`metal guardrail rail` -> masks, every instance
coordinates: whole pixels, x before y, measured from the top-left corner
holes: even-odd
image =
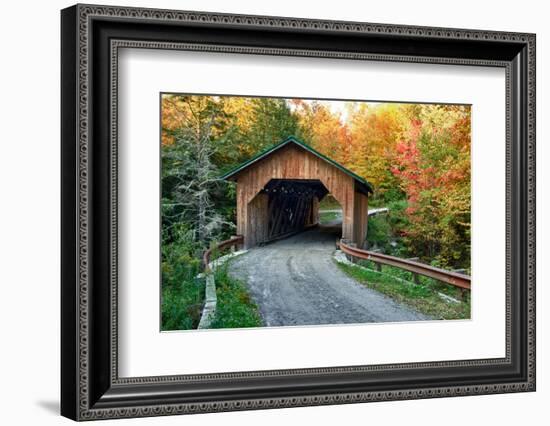
[[[337,244],[343,252],[351,256],[381,264],[392,266],[417,274],[426,276],[466,290],[471,290],[471,277],[467,275],[438,268],[410,260],[395,257],[356,248],[341,241]]]

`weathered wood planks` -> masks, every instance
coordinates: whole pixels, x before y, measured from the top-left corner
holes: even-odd
[[[355,179],[327,161],[295,144],[288,144],[240,171],[233,178],[237,183],[237,233],[245,236],[245,247],[250,247],[289,230],[317,222],[319,217],[318,213],[319,199],[311,195],[307,196],[302,193],[302,197],[278,195],[267,196],[264,189],[272,179],[283,180],[300,180],[319,181],[340,204],[343,212],[342,229],[342,236],[362,247],[366,235],[367,225],[368,196],[357,190]]]

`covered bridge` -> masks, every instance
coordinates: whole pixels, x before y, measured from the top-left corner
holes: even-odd
[[[293,137],[289,138],[252,158],[224,175],[223,179],[235,181],[237,185],[237,233],[244,236],[245,247],[250,247],[289,235],[304,229],[319,222],[319,202],[329,193],[338,201],[342,208],[342,237],[362,247],[366,238],[368,214],[368,197],[373,191],[371,186],[367,181]]]

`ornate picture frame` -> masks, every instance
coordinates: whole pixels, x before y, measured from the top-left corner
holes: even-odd
[[[62,91],[61,147],[62,184],[61,381],[61,414],[75,420],[85,420],[257,409],[531,391],[535,388],[535,34],[518,33],[223,14],[89,5],[77,5],[61,11]],[[118,50],[122,48],[181,50],[380,61],[498,67],[506,71],[506,354],[503,358],[393,364],[363,365],[187,375],[120,378],[118,373],[117,270],[118,248],[117,126]]]

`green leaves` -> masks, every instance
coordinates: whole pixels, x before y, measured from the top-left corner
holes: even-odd
[[[200,261],[197,255],[200,251],[192,236],[193,234],[188,227],[183,224],[177,224],[172,231],[173,239],[169,243],[164,236],[161,248],[162,256],[161,270],[162,280],[161,327],[162,331],[173,330],[183,330],[196,328],[199,322],[204,296],[204,283],[202,279],[197,278],[200,268]]]
[[[414,282],[412,273],[384,265],[381,273],[371,268],[370,261],[361,261],[359,265],[349,265],[338,263],[338,267],[350,276],[368,287],[378,291],[390,297],[396,301],[410,306],[419,311],[436,319],[469,319],[471,307],[469,298],[458,303],[450,303],[441,297],[439,293],[445,294],[456,299],[461,299],[460,290],[447,284],[440,283],[428,277],[418,276],[418,284]]]
[[[262,323],[257,305],[252,301],[249,295],[244,283],[230,277],[227,273],[227,263],[217,269],[215,273],[217,304],[215,317],[210,327],[213,328],[236,328],[261,327]]]
[[[163,326],[170,330],[196,327],[198,307],[202,304],[203,284],[194,277],[198,272],[200,255],[212,240],[224,240],[234,233],[236,193],[234,184],[220,181],[218,176],[292,134],[374,184],[375,193],[369,200],[369,207],[390,207],[389,215],[370,218],[367,233],[368,243],[398,256],[417,257],[445,268],[470,269],[470,182],[471,112],[469,106],[354,102],[336,102],[316,100],[226,96],[163,95],[161,121],[162,159],[162,226]],[[244,288],[227,277],[221,276],[221,298],[226,297],[218,324],[234,324],[239,327],[254,326],[259,320]]]
[[[411,128],[397,145],[392,172],[399,180],[400,185],[406,195],[408,204],[405,212],[408,219],[407,226],[401,230],[412,255],[422,257],[427,261],[436,260],[444,267],[470,269],[470,235],[469,231],[471,202],[470,197],[470,108],[459,106],[433,105],[415,107]]]

